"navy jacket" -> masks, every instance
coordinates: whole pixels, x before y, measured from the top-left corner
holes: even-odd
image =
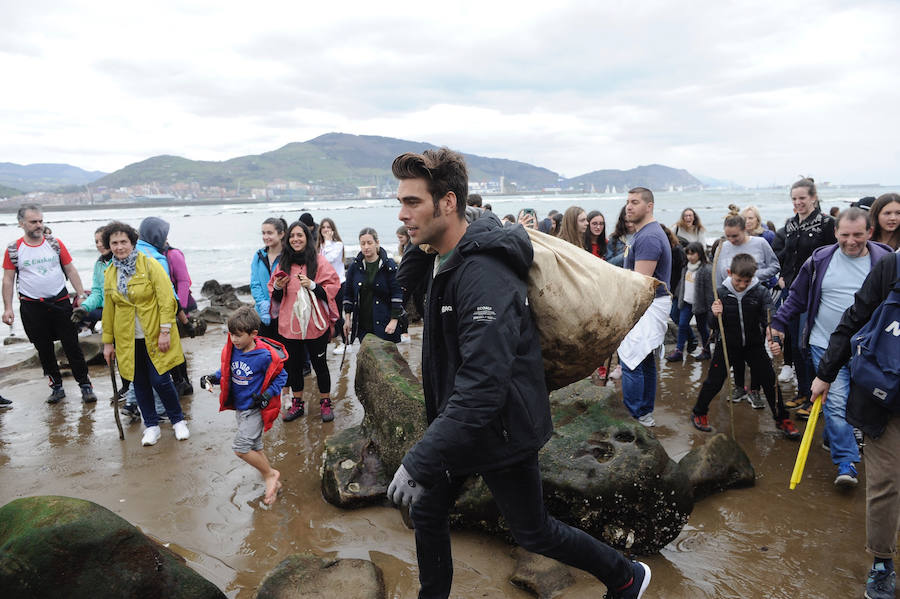
[[[372,292],[373,296],[372,305],[368,307],[359,305],[359,290],[366,282],[366,269],[363,255],[361,251],[348,268],[344,296],[344,311],[353,315],[351,333],[349,342],[351,343],[358,337],[359,309],[372,309],[373,333],[378,337],[395,343],[400,341],[400,327],[395,328],[394,334],[387,334],[384,329],[392,318],[399,318],[403,311],[403,292],[397,280],[397,265],[387,254],[384,248],[379,248],[379,268],[375,276]]]
[[[428,487],[443,476],[462,475],[499,469],[520,461],[542,448],[553,432],[539,337],[527,296],[526,278],[533,259],[533,248],[525,230],[519,225],[504,228],[495,215],[487,214],[469,225],[467,232],[430,282],[425,306],[422,365],[428,427],[423,438],[407,453],[402,462],[413,478]]]

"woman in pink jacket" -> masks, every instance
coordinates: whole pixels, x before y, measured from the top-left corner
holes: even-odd
[[[320,397],[320,412],[323,423],[334,420],[330,397],[330,375],[326,359],[327,346],[332,334],[332,326],[339,316],[335,300],[340,284],[338,274],[324,256],[318,254],[309,230],[302,222],[297,221],[290,225],[284,238],[283,250],[278,262],[280,268],[273,273],[268,285],[272,298],[273,310],[277,305],[278,315],[278,329],[288,353],[286,368],[292,395],[291,405],[283,416],[283,421],[291,421],[303,415],[305,410],[303,398],[304,380],[302,374],[303,363],[300,358],[304,345],[316,375]],[[295,306],[301,293],[312,302],[314,308],[307,323],[300,323]]]

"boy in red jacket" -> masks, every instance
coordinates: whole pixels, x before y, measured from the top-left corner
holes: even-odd
[[[237,430],[232,447],[236,455],[259,471],[265,482],[264,504],[269,505],[273,504],[282,485],[279,471],[272,468],[263,452],[262,433],[270,428],[279,414],[281,390],[287,379],[287,374],[283,367],[288,355],[283,345],[270,339],[257,336],[262,323],[257,313],[250,307],[244,306],[235,311],[227,320],[229,335],[221,356],[221,368],[214,373],[201,378],[201,387],[213,392],[212,385],[220,384],[220,411],[231,409],[236,411]],[[230,376],[222,376],[222,372],[230,372]]]

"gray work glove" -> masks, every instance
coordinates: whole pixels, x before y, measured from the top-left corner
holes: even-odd
[[[424,491],[423,487],[413,480],[402,463],[395,473],[393,479],[388,488],[387,495],[390,500],[396,505],[409,506],[416,502]]]

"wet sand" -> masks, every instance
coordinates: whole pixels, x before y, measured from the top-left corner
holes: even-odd
[[[38,367],[0,375],[0,393],[14,401],[14,409],[0,411],[0,505],[22,496],[56,494],[88,499],[109,508],[185,557],[193,568],[219,586],[230,598],[251,599],[262,577],[290,553],[307,550],[323,555],[370,559],[383,569],[389,598],[415,598],[417,589],[414,540],[395,509],[385,506],[343,512],[322,500],[320,474],[323,440],[334,431],[358,424],[364,414],[354,395],[355,352],[348,354],[342,370],[339,356],[328,355],[333,379],[336,420],[326,425],[319,420],[314,377],[306,378],[308,415],[291,423],[278,422],[264,438],[265,450],[274,467],[280,470],[285,488],[272,508],[262,506],[263,483],[257,472],[234,456],[230,448],[234,430],[233,412],[219,413],[217,397],[199,389],[197,378],[217,368],[225,330],[213,326],[205,337],[184,341],[196,394],[182,401],[192,437],[186,442],[176,442],[170,425],[163,423],[163,437],[155,447],[140,446],[141,424],[125,424],[126,441],[119,440],[109,398],[113,394],[107,368],[90,368],[99,402],[83,406],[74,379],[65,377],[66,399],[54,407],[43,402],[49,391]],[[787,486],[799,443],[784,440],[774,427],[770,412],[741,403],[734,406],[735,436],[757,469],[757,486],[712,496],[698,502],[683,533],[659,554],[641,558],[652,567],[653,582],[646,596],[676,599],[861,597],[870,560],[863,548],[865,539],[864,470],[861,466],[860,487],[848,492],[833,488],[835,469],[818,436],[811,450],[803,483],[793,492]],[[454,597],[524,598],[533,596],[508,584],[514,566],[509,545],[479,534],[454,532]],[[683,365],[662,364],[654,433],[675,461],[709,436],[692,428],[687,419],[707,365],[689,360]],[[576,584],[558,596],[570,599],[597,598],[604,588],[591,577],[575,570]],[[712,405],[710,419],[716,430],[730,431],[728,403],[718,399]],[[417,371],[420,328],[412,327],[413,343],[398,346]]]

